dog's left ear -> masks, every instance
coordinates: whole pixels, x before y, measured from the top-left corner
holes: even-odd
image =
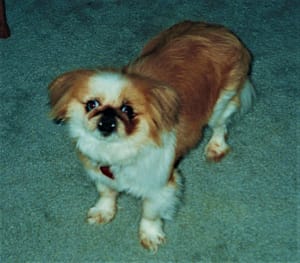
[[[177,92],[173,88],[166,86],[162,84],[157,84],[152,87],[151,92],[152,97],[151,102],[151,109],[154,122],[157,130],[165,130],[170,131],[177,124],[180,108],[179,98]]]
[[[72,92],[77,85],[76,84],[81,80],[91,75],[96,71],[93,70],[78,70],[65,73],[56,78],[49,86],[48,89],[49,96],[51,109],[50,116],[56,123],[62,123],[68,119],[67,113],[69,104],[72,98]]]

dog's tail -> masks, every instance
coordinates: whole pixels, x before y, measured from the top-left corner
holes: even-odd
[[[240,101],[240,106],[239,113],[242,115],[248,112],[251,108],[256,97],[256,93],[254,88],[252,84],[249,79],[246,79],[246,80],[241,90],[239,95]]]

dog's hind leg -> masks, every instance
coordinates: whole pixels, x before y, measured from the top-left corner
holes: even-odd
[[[227,134],[227,126],[228,122],[234,113],[238,111],[242,113],[246,112],[251,106],[254,95],[254,90],[249,80],[246,80],[243,86],[239,91],[233,90],[224,90],[221,94],[215,106],[211,117],[208,124],[212,129],[213,133],[211,138],[205,149],[205,155],[207,160],[214,161],[219,161],[229,152],[230,148],[226,142]]]

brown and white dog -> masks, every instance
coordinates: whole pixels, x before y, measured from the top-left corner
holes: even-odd
[[[226,123],[235,112],[247,110],[251,103],[254,90],[248,78],[250,59],[249,52],[236,36],[224,27],[205,23],[185,21],[177,24],[156,36],[146,45],[137,59],[120,70],[104,69],[83,69],[65,73],[53,81],[48,88],[52,108],[51,115],[54,120],[67,122],[71,136],[74,140],[81,160],[89,175],[95,182],[100,195],[99,201],[88,211],[88,223],[108,223],[114,218],[117,208],[117,196],[119,192],[126,192],[143,199],[143,210],[139,232],[140,242],[145,248],[156,251],[159,245],[165,241],[165,235],[162,228],[163,219],[172,219],[177,203],[180,190],[180,177],[176,169],[177,162],[200,141],[202,128],[207,125],[212,128],[213,134],[205,150],[205,154],[208,160],[218,161],[228,152],[229,147],[225,141],[227,133]]]

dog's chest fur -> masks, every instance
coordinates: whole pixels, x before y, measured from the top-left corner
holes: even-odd
[[[174,132],[170,132],[162,135],[162,145],[159,146],[152,143],[143,146],[139,149],[133,149],[128,145],[121,145],[121,143],[116,143],[108,144],[88,136],[81,136],[77,141],[76,145],[80,153],[82,161],[90,177],[95,181],[108,186],[120,192],[123,191],[130,193],[138,197],[149,197],[165,185],[172,171],[175,154],[175,146],[176,138]],[[100,167],[107,166],[113,175],[113,179],[102,173]]]

